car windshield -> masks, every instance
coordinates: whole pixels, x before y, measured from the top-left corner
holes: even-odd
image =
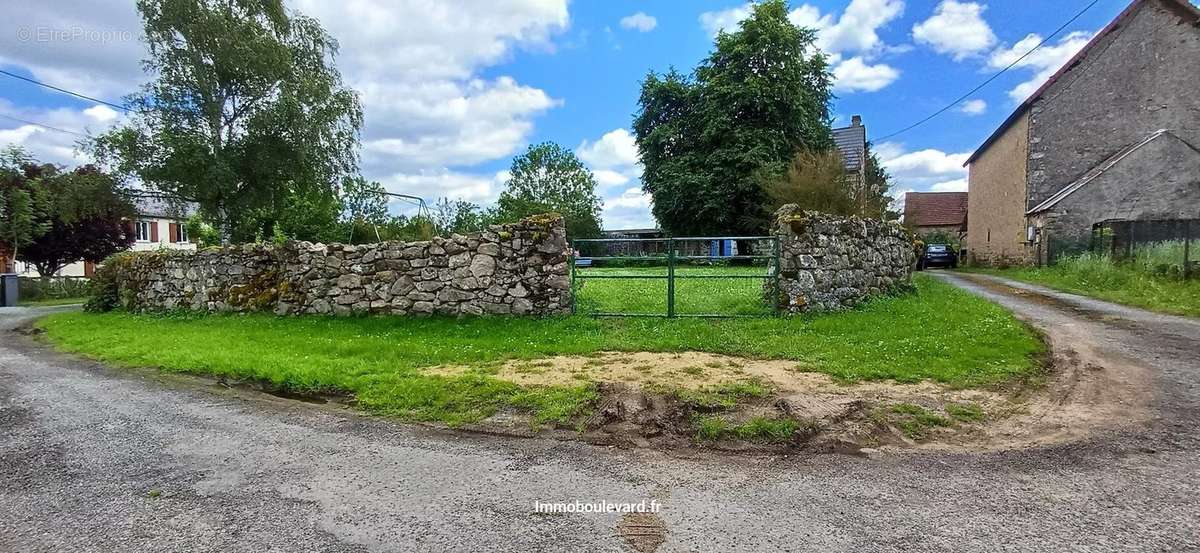
[[[943,253],[948,251],[948,246],[944,245],[930,245],[926,247],[928,252],[937,253]]]

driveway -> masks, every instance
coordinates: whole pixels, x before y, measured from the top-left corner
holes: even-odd
[[[0,332],[0,551],[630,551],[622,532],[634,536],[641,551],[653,550],[665,529],[659,551],[1175,551],[1200,549],[1200,409],[1200,323],[980,278],[944,274],[939,277],[1000,302],[1051,335],[1059,355],[1070,355],[1068,341],[1086,337],[1087,358],[1122,364],[1110,377],[1145,392],[1127,409],[1144,414],[1122,424],[1095,428],[1079,440],[1047,446],[980,453],[925,451],[754,457],[616,449],[542,439],[515,440],[396,424],[342,410],[209,387],[150,373],[119,372],[46,352],[18,333]],[[533,502],[635,502],[654,499],[664,507],[657,517],[624,518],[620,513],[536,514]],[[21,311],[0,315],[0,326],[11,328],[37,312]],[[1093,373],[1108,375],[1109,367],[1086,366]],[[1063,401],[1080,399],[1069,390]]]

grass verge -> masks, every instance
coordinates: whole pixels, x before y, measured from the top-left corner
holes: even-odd
[[[533,371],[539,358],[557,355],[591,355],[601,351],[706,352],[748,357],[793,360],[806,369],[847,381],[890,379],[905,383],[928,379],[958,387],[997,385],[1035,372],[1042,345],[1037,336],[1000,307],[919,274],[916,294],[878,299],[854,311],[818,316],[722,320],[677,319],[511,318],[296,317],[279,318],[268,315],[137,315],[117,312],[100,314],[74,312],[51,315],[38,323],[54,346],[118,366],[148,366],[170,371],[267,382],[284,390],[308,393],[350,393],[364,409],[407,419],[459,423],[478,421],[505,407],[526,411],[542,423],[567,423],[586,415],[598,397],[591,381],[570,387],[523,387],[494,377],[498,363],[511,359],[529,360]],[[759,394],[751,383],[741,390],[718,390],[697,400],[723,405],[735,397]],[[469,373],[451,376],[430,375],[421,369],[446,364],[471,366]]]
[[[975,268],[969,271],[990,274],[1041,285],[1058,290],[1164,313],[1196,317],[1200,317],[1200,278],[1184,280],[1167,272],[1159,271],[1144,263],[1114,263],[1105,255],[1083,254],[1061,259],[1056,265],[1048,267],[1026,267],[1002,269]]]

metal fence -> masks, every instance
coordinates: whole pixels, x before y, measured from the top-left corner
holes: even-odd
[[[1156,219],[1152,220],[1109,220],[1094,224],[1087,250],[1095,254],[1105,255],[1116,262],[1136,263],[1155,273],[1186,278],[1196,276],[1199,267],[1196,239],[1200,234],[1200,219]]]
[[[576,312],[601,317],[641,316],[646,317],[695,317],[712,318],[769,316],[778,313],[780,250],[779,238],[772,236],[751,236],[747,237],[693,237],[582,239],[572,241],[571,282]]]

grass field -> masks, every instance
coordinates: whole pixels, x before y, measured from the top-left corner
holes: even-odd
[[[1169,250],[1182,247],[1168,243],[1161,246],[1144,249],[1132,262],[1114,262],[1106,255],[1087,253],[1060,259],[1056,265],[1042,268],[976,269],[971,270],[1042,285],[1059,290],[1165,313],[1200,317],[1200,276],[1185,280],[1170,272],[1161,271],[1163,267],[1177,266],[1182,255]]]
[[[593,383],[583,382],[574,387],[524,388],[493,377],[498,363],[511,359],[534,359],[558,355],[590,355],[600,351],[707,352],[754,358],[794,360],[801,370],[825,373],[846,381],[881,379],[914,382],[929,379],[955,386],[984,386],[1002,383],[1034,372],[1042,344],[1031,331],[998,306],[918,274],[915,294],[879,299],[851,312],[818,316],[706,320],[646,318],[600,319],[583,316],[539,319],[505,318],[303,317],[279,318],[267,315],[152,315],[73,313],[55,314],[39,322],[55,346],[119,366],[149,366],[171,371],[265,381],[294,392],[348,392],[367,410],[412,419],[456,423],[477,420],[507,406],[527,411],[542,421],[566,421],[588,410],[597,397]],[[421,368],[446,364],[469,365],[475,369],[459,376],[431,375]],[[600,286],[589,290],[601,302],[635,293],[625,289],[602,291]]]
[[[764,302],[763,283],[769,279],[766,267],[736,267],[680,266],[675,269],[675,283],[676,313],[684,314],[769,315],[773,309]],[[645,268],[576,268],[577,288],[577,312],[582,313],[624,313],[663,314],[667,313],[667,267],[649,267]]]

